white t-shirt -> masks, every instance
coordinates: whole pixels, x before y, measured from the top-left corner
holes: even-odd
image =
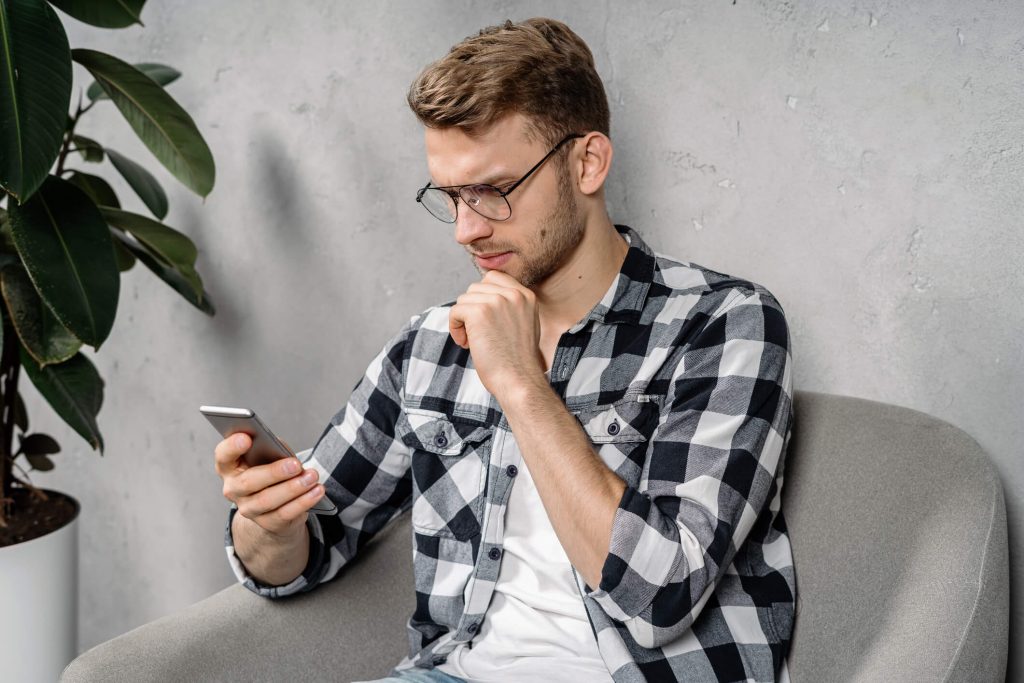
[[[507,504],[503,556],[491,603],[470,648],[461,642],[436,669],[472,682],[486,683],[521,682],[530,678],[547,683],[611,682],[612,678],[602,660],[567,556],[554,531],[524,458],[521,463]]]

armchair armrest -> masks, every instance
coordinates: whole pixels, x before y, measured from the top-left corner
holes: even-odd
[[[380,532],[334,579],[306,593],[275,599],[262,598],[238,583],[180,611],[144,625],[86,651],[67,666],[59,679],[61,683],[79,683],[85,681],[159,681],[206,680],[229,681],[278,681],[282,680],[327,681],[371,679],[385,676],[406,653],[408,639],[404,625],[414,609],[410,516],[405,513]]]

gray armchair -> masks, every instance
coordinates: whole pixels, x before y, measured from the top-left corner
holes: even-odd
[[[793,547],[799,593],[789,663],[792,681],[948,681],[1003,682],[1008,643],[1008,550],[1004,497],[998,475],[977,442],[956,427],[918,411],[851,397],[796,391],[794,437],[787,458],[783,505]],[[271,601],[235,584],[181,611],[135,629],[83,653],[64,670],[60,681],[349,681],[384,677],[406,652],[405,621],[413,610],[411,531],[407,514],[382,531],[335,579],[308,593]]]

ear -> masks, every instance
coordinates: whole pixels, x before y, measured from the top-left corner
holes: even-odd
[[[594,131],[588,134],[583,138],[577,141],[577,153],[580,162],[578,168],[580,174],[578,178],[579,188],[584,195],[592,195],[600,191],[610,170],[613,154],[612,144],[609,138],[602,133]]]

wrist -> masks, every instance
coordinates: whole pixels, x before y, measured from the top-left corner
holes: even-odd
[[[520,408],[536,404],[538,400],[554,394],[545,376],[541,374],[537,376],[519,376],[499,383],[501,390],[501,395],[496,397],[505,411],[514,411]]]

